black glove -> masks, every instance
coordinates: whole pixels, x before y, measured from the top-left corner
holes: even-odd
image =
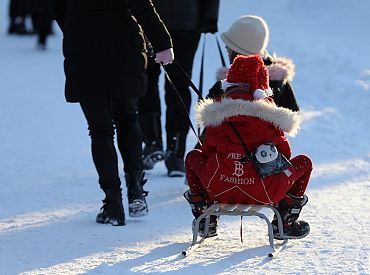
[[[205,18],[201,20],[199,24],[199,31],[202,33],[211,33],[213,34],[217,32],[218,30],[217,24],[217,20],[215,19]]]

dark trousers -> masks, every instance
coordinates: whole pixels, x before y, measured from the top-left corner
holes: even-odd
[[[34,28],[38,35],[40,45],[41,44],[46,44],[46,39],[49,34],[51,34],[52,22],[50,6],[49,0],[33,0],[32,10],[31,14],[34,27]]]
[[[34,27],[38,35],[39,43],[44,44],[46,43],[47,36],[51,33],[52,24],[52,20],[50,14],[47,12],[41,12],[36,11],[38,12],[34,12],[31,14]]]
[[[126,174],[135,173],[142,171],[143,167],[141,159],[142,149],[142,141],[138,121],[138,117],[137,104],[138,98],[114,99],[107,97],[93,97],[80,100],[80,104],[83,112],[87,120],[89,132],[91,139],[91,147],[93,160],[99,177],[99,183],[102,189],[107,188],[115,188],[120,185],[117,154],[114,144],[115,129],[117,133],[117,143],[124,165],[124,171]]]
[[[184,69],[191,78],[192,73],[193,61],[199,42],[200,36],[199,31],[173,31],[169,30],[174,44],[175,59]],[[181,102],[166,78],[165,86],[166,118],[166,132],[181,132],[189,130],[189,124],[187,119],[187,115]],[[160,66],[151,59],[150,58],[147,71],[148,79],[148,86],[146,95],[139,100],[139,111],[140,115],[147,116],[151,114],[161,114],[161,109],[158,84],[158,80],[160,75]],[[174,64],[166,66],[170,77],[177,89],[186,107],[186,111],[189,113],[191,104],[191,95],[189,87],[182,74]]]

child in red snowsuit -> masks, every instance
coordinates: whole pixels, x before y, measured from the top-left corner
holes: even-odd
[[[269,85],[268,72],[259,55],[239,56],[234,60],[223,86],[225,93],[220,100],[207,99],[199,103],[196,108],[198,123],[207,128],[205,140],[200,150],[195,149],[188,153],[186,160],[186,174],[190,190],[186,192],[185,196],[192,206],[194,216],[198,217],[204,209],[214,202],[226,203],[263,204],[275,205],[282,215],[284,226],[284,234],[290,238],[304,238],[309,232],[309,226],[307,222],[297,220],[301,209],[307,202],[306,190],[312,169],[312,163],[309,157],[301,154],[291,159],[291,148],[284,132],[293,137],[298,131],[300,126],[299,113],[275,105]],[[258,175],[252,162],[248,161],[244,163],[240,161],[245,154],[245,145],[251,153],[259,146],[269,141],[274,144],[280,153],[290,160],[292,166],[284,171],[263,178]],[[214,236],[217,226],[217,219],[213,216],[210,227],[210,234]],[[271,224],[273,224],[275,238],[281,239],[278,233],[276,216]],[[230,126],[230,122],[240,135],[240,138]]]

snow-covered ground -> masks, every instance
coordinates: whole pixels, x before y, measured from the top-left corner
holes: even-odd
[[[224,31],[238,15],[256,14],[264,17],[271,27],[270,51],[295,60],[297,73],[293,83],[305,119],[300,134],[291,141],[294,154],[305,153],[312,157],[315,165],[308,191],[309,201],[301,216],[311,224],[311,234],[302,240],[291,240],[278,257],[270,260],[266,256],[271,250],[268,243],[267,228],[263,220],[256,218],[243,218],[244,244],[240,240],[239,229],[240,219],[235,217],[223,218],[219,228],[219,236],[209,240],[191,256],[184,258],[179,254],[191,243],[191,212],[181,194],[187,189],[181,178],[167,178],[164,163],[158,164],[155,169],[147,173],[150,212],[147,217],[135,219],[127,217],[127,226],[116,227],[94,223],[104,194],[98,189],[97,178],[90,155],[90,147],[86,124],[78,105],[65,103],[63,91],[64,79],[62,68],[61,35],[58,31],[49,41],[49,49],[44,52],[35,50],[35,37],[6,36],[8,0],[0,0],[0,258],[0,274],[265,274],[370,274],[370,130],[370,58],[368,53],[370,44],[370,2],[366,0],[305,0],[221,0],[219,30]],[[214,81],[214,71],[220,66],[214,38],[209,36],[207,40],[205,87],[209,87]],[[195,136],[189,132],[188,150],[195,144]],[[194,68],[194,76],[199,72],[199,51]]]

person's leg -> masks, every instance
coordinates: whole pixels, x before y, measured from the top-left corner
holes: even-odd
[[[179,99],[171,84],[166,79],[165,86],[166,91],[165,96],[167,108],[166,113],[166,132],[176,132],[183,131],[187,132],[189,129],[189,124],[185,113],[189,113],[191,104],[191,94],[188,82],[179,68],[174,63],[166,67],[169,73],[169,75],[180,95],[186,107],[186,112],[184,110],[184,106]],[[197,31],[170,31],[174,46],[174,50],[176,53],[176,62],[178,62],[191,79],[192,76],[192,72],[194,57],[199,43],[200,35]]]
[[[139,113],[139,121],[141,129],[144,135],[144,141],[147,142],[154,141],[157,139],[161,139],[161,129],[153,121],[152,116],[161,116],[161,108],[159,90],[158,84],[160,73],[160,65],[154,62],[153,58],[149,58],[148,61],[147,73],[148,81],[147,90],[145,95],[139,99],[138,107]]]
[[[122,158],[124,163],[124,173],[135,173],[143,171],[143,166],[141,161],[142,145],[142,139],[140,131],[137,102],[138,104],[138,98],[132,97],[131,98],[117,99],[112,99],[112,110],[113,120],[117,130],[117,139],[118,147],[121,153]]]
[[[310,158],[304,155],[299,155],[290,160],[294,169],[292,169],[293,173],[289,178],[293,184],[285,194],[284,198],[278,203],[277,207],[283,219],[284,225],[284,233],[291,238],[302,238],[308,235],[310,230],[309,224],[304,221],[298,221],[299,215],[303,206],[308,202],[308,198],[305,194],[312,170],[312,162]],[[275,237],[281,239],[277,231],[277,221],[275,216],[273,223]]]
[[[156,162],[163,160],[164,156],[162,138],[161,109],[161,105],[158,84],[160,73],[160,65],[154,62],[153,58],[149,58],[147,71],[148,81],[147,91],[145,96],[139,99],[139,122],[145,145],[143,152],[143,159],[144,169],[147,170],[153,169]]]
[[[16,24],[17,10],[17,0],[10,0],[9,5],[9,18],[10,22],[9,23],[8,34],[12,34],[16,32]]]
[[[109,98],[105,97],[100,97],[98,98],[90,98],[81,100],[80,104],[83,112],[87,120],[89,132],[91,139],[91,147],[93,160],[99,177],[99,183],[102,188],[120,188],[120,182],[118,170],[118,163],[116,150],[114,144],[114,128],[113,124]]]
[[[200,150],[195,149],[191,151],[187,154],[186,161],[186,176],[190,189],[184,193],[184,196],[189,203],[191,207],[191,211],[195,218],[193,222],[193,226],[195,223],[195,219],[199,217],[203,212],[207,208],[214,203],[204,188],[200,179],[201,168],[206,164],[206,158]],[[217,235],[217,225],[218,217],[212,215],[210,218],[209,233],[208,231],[207,237],[212,237]],[[200,223],[199,230],[200,235],[204,235],[205,219],[202,219]]]
[[[205,156],[200,150],[196,149],[194,149],[187,154],[186,159],[186,177],[188,182],[189,188],[192,193],[204,193],[208,200],[208,201],[212,201],[211,200],[207,194],[207,193],[202,184],[200,178],[201,168],[205,166],[206,164],[206,160],[207,160]]]
[[[166,129],[167,141],[166,164],[169,176],[183,176],[185,171],[184,164],[184,159],[186,147],[186,140],[189,128],[188,115],[190,111],[191,101],[191,95],[188,82],[179,68],[174,64],[166,66],[168,73],[179,94],[177,94],[171,84],[166,79],[165,88],[165,97],[167,109],[166,110]],[[194,56],[198,46],[200,35],[197,31],[170,31],[173,41],[176,61],[181,65],[191,79]]]
[[[39,11],[36,11],[31,14],[33,23],[34,24],[34,28],[37,33],[38,37],[37,44],[38,48],[45,50],[46,48],[47,40],[47,36],[51,33],[51,29],[52,21],[50,15],[47,11],[48,10],[44,10]]]
[[[80,105],[88,123],[89,134],[91,138],[91,146],[92,156],[99,178],[99,183],[106,196],[103,202],[102,212],[97,215],[97,222],[102,223],[110,223],[113,225],[124,225],[125,221],[124,210],[123,210],[121,190],[120,186],[121,184],[118,171],[118,162],[117,155],[114,144],[114,131],[110,103],[110,99],[105,97],[87,98],[80,101]]]
[[[137,103],[139,98],[135,98],[116,99],[112,100],[112,106],[113,118],[117,131],[117,142],[124,164],[124,168],[129,206],[129,216],[136,217],[146,215],[148,210],[145,198],[146,192],[142,189],[145,182],[143,170],[143,165],[141,157],[142,153],[142,141],[139,124]]]
[[[293,185],[288,191],[288,193],[293,195],[296,196],[302,196],[304,195],[308,185],[313,167],[312,162],[310,158],[304,155],[298,155],[291,160],[292,166],[294,166],[296,173],[294,173],[292,180],[294,181]]]
[[[23,2],[25,1],[17,0],[11,0],[9,4],[9,11],[10,23],[8,31],[9,34],[18,34],[22,35],[27,33],[25,22],[25,18],[27,14],[28,10],[28,6]]]

